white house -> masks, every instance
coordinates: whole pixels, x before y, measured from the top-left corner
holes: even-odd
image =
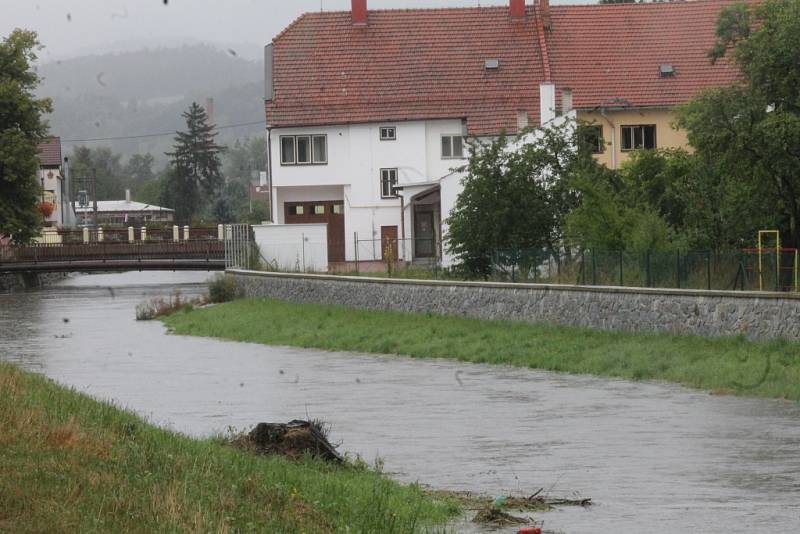
[[[73,226],[75,222],[75,216],[70,202],[69,185],[62,171],[62,153],[60,137],[50,137],[41,142],[38,147],[40,164],[38,174],[38,178],[41,189],[41,203],[48,205],[52,211],[49,216],[45,217],[45,227],[51,227]]]
[[[540,6],[526,6],[524,0],[511,0],[507,6],[438,9],[368,10],[366,0],[352,0],[352,11],[308,13],[300,17],[265,47],[266,103],[274,222],[280,224],[328,223],[328,253],[330,262],[382,260],[387,241],[395,244],[395,258],[424,263],[435,261],[450,262],[442,243],[447,218],[461,189],[459,168],[467,162],[466,136],[491,137],[545,123],[555,117],[555,88],[549,81],[549,68],[540,38],[544,23]]]

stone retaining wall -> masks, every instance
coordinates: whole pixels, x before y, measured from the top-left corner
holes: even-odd
[[[303,303],[336,304],[368,309],[469,316],[486,319],[516,320],[624,331],[654,331],[711,336],[743,334],[752,339],[771,339],[780,338],[800,340],[800,296],[793,294],[714,291],[670,290],[626,288],[402,280],[335,276],[255,272],[234,270],[228,272],[249,297],[267,297]]]

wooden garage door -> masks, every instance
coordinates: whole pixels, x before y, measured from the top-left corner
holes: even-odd
[[[312,202],[287,202],[284,207],[285,211],[284,215],[286,224],[315,224],[327,223],[328,262],[345,262],[345,236],[344,207],[342,201],[314,201]]]

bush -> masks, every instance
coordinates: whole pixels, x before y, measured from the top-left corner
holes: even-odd
[[[160,297],[138,305],[136,309],[136,319],[139,321],[148,321],[174,314],[180,311],[187,311],[193,309],[194,307],[206,304],[206,299],[202,298],[190,299],[184,299],[179,291],[176,291],[173,296],[167,299]]]
[[[216,275],[209,283],[209,301],[212,303],[220,303],[229,302],[242,296],[242,291],[237,285],[234,280],[224,275]]]

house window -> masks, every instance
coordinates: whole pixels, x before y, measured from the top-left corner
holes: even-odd
[[[397,195],[394,194],[394,188],[397,184],[397,169],[381,169],[381,198],[393,198]]]
[[[311,138],[308,136],[299,136],[296,138],[297,156],[296,160],[297,164],[311,164]]]
[[[327,137],[324,135],[317,135],[313,137],[313,164],[327,164]]]
[[[442,138],[442,159],[455,159],[464,157],[464,138],[460,135],[444,135]]]
[[[380,141],[391,141],[396,140],[396,127],[380,127]]]
[[[325,215],[325,205],[315,205],[314,208],[314,214],[317,215]]]
[[[583,129],[583,141],[593,154],[599,154],[605,152],[605,144],[603,136],[603,130],[602,126],[588,126]]]
[[[627,151],[639,149],[653,149],[657,148],[656,137],[656,125],[635,125],[633,126],[622,126],[622,150]]]
[[[281,165],[291,165],[295,164],[295,137],[281,137]]]
[[[281,136],[280,140],[281,150],[281,165],[306,165],[313,164],[318,165],[327,164],[327,136],[323,135],[302,135],[298,136]]]
[[[300,205],[292,205],[294,206],[289,206],[288,210],[290,215],[303,215],[304,213],[304,206]]]
[[[339,215],[343,213],[343,205],[339,204],[334,204],[332,207],[332,213],[338,215]]]

